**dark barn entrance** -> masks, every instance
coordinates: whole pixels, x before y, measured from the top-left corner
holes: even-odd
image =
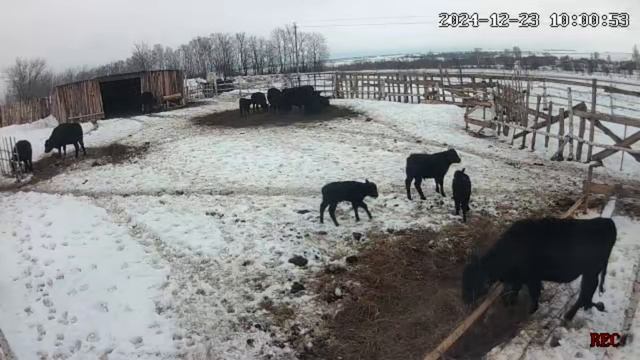
[[[105,118],[109,118],[132,115],[136,115],[141,113],[141,77],[134,77],[126,79],[101,82],[100,87]]]

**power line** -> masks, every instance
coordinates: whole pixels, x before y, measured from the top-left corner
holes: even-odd
[[[434,16],[425,16],[421,15],[419,16],[413,15],[415,16],[390,16],[368,17],[345,18],[326,19],[318,20],[307,19],[310,23],[321,22],[347,21],[358,20],[370,20],[393,19],[399,19],[422,18],[431,18]]]
[[[375,23],[371,23],[349,24],[338,24],[316,25],[300,25],[301,27],[310,28],[319,28],[342,27],[347,27],[370,26],[377,26],[400,25],[431,25],[435,23],[432,21],[426,21],[424,22],[397,22]]]

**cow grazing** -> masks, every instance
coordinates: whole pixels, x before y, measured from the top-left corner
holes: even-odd
[[[608,260],[616,240],[617,232],[615,224],[610,218],[597,218],[588,220],[544,218],[521,220],[516,222],[505,232],[488,252],[480,258],[474,256],[464,269],[462,283],[462,296],[465,303],[470,304],[488,292],[489,286],[498,280],[513,289],[507,302],[513,304],[522,285],[527,285],[532,303],[530,310],[531,314],[537,310],[543,281],[549,281],[559,283],[568,283],[582,275],[580,296],[577,301],[565,315],[565,319],[571,320],[581,306],[586,310],[594,306],[600,311],[604,311],[604,304],[592,302],[593,295],[598,285],[598,276],[600,276],[600,293],[604,292],[604,284]]]
[[[444,191],[443,180],[451,164],[456,163],[460,163],[460,159],[457,153],[453,148],[443,152],[432,154],[419,154],[415,153],[410,155],[406,161],[406,176],[405,185],[408,199],[411,200],[411,195],[410,188],[411,184],[415,179],[415,187],[419,194],[422,200],[426,199],[421,188],[421,183],[423,179],[432,178],[435,180],[436,188],[436,192],[440,192],[442,196],[446,196]]]
[[[253,106],[254,111],[258,109],[259,106],[264,112],[268,111],[268,107],[266,98],[264,93],[260,92],[256,92],[251,95],[251,102]]]
[[[155,104],[155,99],[152,93],[150,92],[143,92],[141,96],[142,110],[143,114],[150,113],[153,111],[153,107]]]
[[[324,223],[324,212],[327,206],[329,207],[329,213],[335,225],[339,226],[335,216],[335,211],[338,203],[344,201],[351,202],[355,215],[356,221],[360,220],[358,213],[358,207],[362,207],[366,212],[370,220],[372,216],[367,206],[363,201],[366,196],[370,196],[374,198],[378,197],[377,187],[375,183],[366,180],[365,183],[353,181],[333,182],[326,185],[322,188],[322,202],[320,208],[320,223]]]
[[[30,142],[26,140],[19,140],[15,145],[12,152],[12,156],[11,167],[13,172],[16,172],[16,165],[20,166],[20,162],[24,163],[25,170],[28,172],[33,172],[32,155],[32,148]]]
[[[454,173],[454,178],[452,182],[452,187],[453,197],[455,204],[455,214],[459,215],[460,210],[462,210],[463,216],[463,221],[466,222],[466,215],[469,210],[469,204],[471,192],[471,182],[469,176],[465,172],[464,168],[461,170],[459,170]]]
[[[281,104],[283,95],[281,91],[276,88],[270,88],[267,92],[267,99],[269,103],[270,107],[270,110],[275,111],[279,111],[280,109]]]
[[[246,116],[249,114],[252,102],[250,99],[240,98],[239,101],[239,107],[241,116]]]
[[[53,148],[57,148],[60,156],[61,154],[61,147],[64,151],[64,157],[66,157],[66,145],[74,145],[75,151],[75,157],[78,158],[79,148],[78,144],[81,146],[84,154],[86,157],[86,150],[83,141],[83,133],[81,125],[78,123],[63,123],[54,128],[49,139],[45,141],[45,153],[49,153]]]

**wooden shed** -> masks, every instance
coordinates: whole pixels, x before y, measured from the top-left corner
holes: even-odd
[[[51,96],[51,102],[52,114],[61,122],[81,122],[122,116],[133,115],[142,113],[141,94],[145,92],[151,92],[158,103],[163,104],[168,100],[177,101],[182,105],[184,100],[183,91],[184,87],[183,80],[183,72],[179,70],[160,70],[131,73],[108,76],[56,86]]]

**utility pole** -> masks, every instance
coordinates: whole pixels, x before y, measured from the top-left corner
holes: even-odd
[[[294,43],[295,51],[296,67],[296,71],[298,79],[298,86],[300,86],[300,79],[299,64],[298,47],[297,30],[297,26],[296,22],[293,23],[294,33],[294,39],[295,45]]]

